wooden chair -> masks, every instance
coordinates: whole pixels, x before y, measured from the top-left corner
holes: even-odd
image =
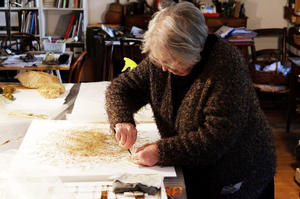
[[[286,132],[290,132],[291,126],[292,123],[294,119],[298,118],[300,113],[299,109],[300,105],[300,65],[298,61],[299,55],[297,51],[296,52],[291,49],[297,49],[297,45],[293,37],[298,31],[295,27],[291,27],[288,31],[287,42],[290,46],[291,47],[288,51],[289,58],[288,59],[291,63],[291,73],[289,77],[289,88],[290,90],[289,95],[289,99],[287,111],[288,112],[287,117],[287,119]]]
[[[1,44],[1,48],[7,48],[15,52],[16,53],[23,53],[29,51],[37,51],[41,50],[39,37],[38,38],[31,34],[27,33],[17,32],[19,33],[12,33],[10,38],[7,36],[3,38]],[[8,41],[11,40],[10,42]]]
[[[138,64],[145,58],[145,55],[141,53],[141,49],[142,41],[141,39],[131,38],[125,38],[127,39],[123,39],[120,41],[121,55],[123,66],[125,65],[124,57],[130,58],[130,59],[134,61]],[[120,70],[119,72],[121,72]]]
[[[83,52],[82,52],[72,65],[70,69],[68,79],[68,83],[79,83],[81,82],[84,69],[85,64],[84,63],[85,60],[87,56],[87,52],[85,51]]]
[[[141,56],[141,50],[142,40],[133,38],[129,38],[125,39],[122,39],[120,43],[121,47],[121,53],[122,57],[127,57],[133,60],[137,63],[139,63],[144,57],[145,56]]]
[[[285,66],[287,60],[286,45],[286,38],[287,32],[286,28],[271,28],[269,29],[258,29],[254,30],[257,34],[254,41],[254,44],[251,49],[253,58],[250,62],[249,66],[251,74],[254,84],[253,84],[257,91],[260,92],[272,94],[283,94],[287,95],[289,91],[288,84],[288,78],[278,71],[278,64],[275,64],[276,70],[267,72],[263,70],[266,66],[279,61]],[[270,48],[255,50],[258,44],[257,40],[262,39],[267,39],[276,38],[278,43],[277,48]],[[255,66],[256,64],[260,65],[261,69],[256,71]]]
[[[289,134],[292,121],[292,119],[295,119],[295,116],[299,116],[299,112],[300,96],[300,66],[298,62],[293,59],[295,57],[290,57],[289,60],[291,61],[292,65],[292,69],[289,80],[289,87],[290,89],[288,101],[287,116],[286,132]]]
[[[133,60],[137,63],[139,63],[143,58],[141,55],[140,44],[141,46],[141,40],[136,39],[132,38],[122,38],[118,41],[120,41],[120,46],[115,46],[114,41],[106,42],[103,48],[104,48],[104,55],[103,59],[104,59],[103,75],[103,79],[106,80],[111,81],[114,77],[117,74],[121,72],[122,71],[115,71],[115,67],[113,63],[114,59],[114,53],[119,53],[122,60],[124,62],[123,57],[127,57]],[[116,49],[120,49],[120,52],[115,52],[118,50]],[[116,48],[116,47],[120,47],[120,48]],[[124,66],[125,62],[123,65]]]

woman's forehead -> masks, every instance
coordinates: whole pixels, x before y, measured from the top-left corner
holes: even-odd
[[[157,48],[155,51],[154,56],[157,59],[164,62],[170,62],[174,60],[175,58],[170,51],[163,48]]]

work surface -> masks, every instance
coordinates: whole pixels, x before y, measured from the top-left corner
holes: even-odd
[[[61,162],[55,163],[56,158],[53,152],[51,162],[45,166],[43,163],[48,159],[38,155],[39,159],[34,158],[34,161],[27,161],[34,153],[39,152],[46,154],[47,150],[42,149],[39,142],[47,140],[44,136],[50,135],[55,137],[55,132],[59,137],[57,129],[72,128],[80,126],[88,126],[88,128],[106,129],[105,133],[109,130],[104,105],[104,94],[109,82],[96,82],[94,83],[81,83],[79,93],[75,94],[76,99],[74,104],[64,104],[64,100],[74,84],[64,84],[66,88],[66,93],[57,98],[49,101],[42,98],[35,89],[25,89],[18,86],[15,94],[16,100],[11,102],[2,102],[0,116],[1,135],[0,138],[0,169],[6,173],[9,161],[4,159],[17,153],[22,155],[17,157],[27,158],[26,163],[33,165],[43,165],[46,167],[39,167],[47,170],[47,174],[53,174],[51,178],[60,176],[63,181],[67,180],[72,182],[72,189],[76,190],[73,185],[79,182],[78,186],[82,188],[82,181],[88,181],[92,183],[87,186],[94,187],[93,183],[102,183],[105,178],[115,172],[132,172],[137,174],[144,173],[158,173],[164,176],[174,176],[174,171],[172,167],[160,168],[159,167],[147,168],[128,163],[120,167],[123,163],[106,165],[100,161],[93,161],[93,164],[87,164],[83,162],[75,162],[75,166],[71,164],[63,158]],[[169,177],[165,178],[164,183],[168,193],[176,198],[186,198],[183,177],[180,169],[177,169],[177,177]],[[158,132],[155,125],[152,112],[149,106],[145,106],[135,116],[138,126],[137,128],[146,135],[148,130]],[[25,114],[10,115],[9,112],[33,113],[33,115],[47,115],[48,119],[36,119]],[[97,162],[107,167],[96,166],[90,170],[81,169],[86,166],[90,168]],[[123,155],[127,162],[130,156],[127,151]],[[153,141],[159,138],[158,133],[153,137],[148,137]],[[29,174],[33,171],[40,174],[34,167],[31,167]],[[99,191],[96,196],[83,198],[99,198]],[[25,164],[19,164],[19,166],[25,167]],[[40,162],[37,164],[31,164],[36,161]],[[19,107],[15,111],[12,107]],[[44,104],[46,100],[50,105]],[[1,188],[1,177],[0,179],[0,190]],[[67,164],[62,166],[62,162]],[[64,181],[63,188],[66,185]],[[2,161],[6,163],[2,165]]]
[[[5,59],[0,62],[0,70],[68,70],[70,69],[70,65],[72,58],[73,53],[71,52],[67,52],[68,55],[69,53],[69,58],[65,64],[45,64],[44,61],[46,57],[46,53],[41,52],[39,53],[32,53],[32,54],[35,58],[35,60],[25,62],[24,59],[26,55],[27,54],[12,55],[8,55]],[[61,54],[52,54],[53,58],[57,60]]]

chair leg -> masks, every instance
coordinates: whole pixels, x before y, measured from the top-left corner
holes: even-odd
[[[286,130],[287,134],[288,133],[290,132],[290,128],[291,118],[289,111],[290,112],[288,109],[287,119]]]
[[[113,60],[114,46],[112,43],[110,55],[108,74],[109,81],[113,80],[114,75]]]
[[[57,76],[61,84],[62,83],[63,83],[60,73],[60,71],[59,70],[55,70]]]
[[[107,48],[109,47],[104,44],[103,48],[104,46],[103,61],[102,76],[102,80],[105,81],[106,81],[106,74],[107,62],[106,64],[107,60]]]
[[[290,90],[288,96],[288,104],[287,117],[287,121],[286,132],[289,133],[290,131],[290,129],[291,121],[296,109],[296,80],[295,71],[295,67],[296,66],[292,65],[292,69],[290,78],[289,83],[289,88]]]

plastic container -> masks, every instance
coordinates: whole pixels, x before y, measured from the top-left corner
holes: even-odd
[[[47,52],[62,53],[64,53],[66,48],[66,44],[65,42],[61,42],[51,43],[49,41],[45,40],[43,41],[44,49]]]

